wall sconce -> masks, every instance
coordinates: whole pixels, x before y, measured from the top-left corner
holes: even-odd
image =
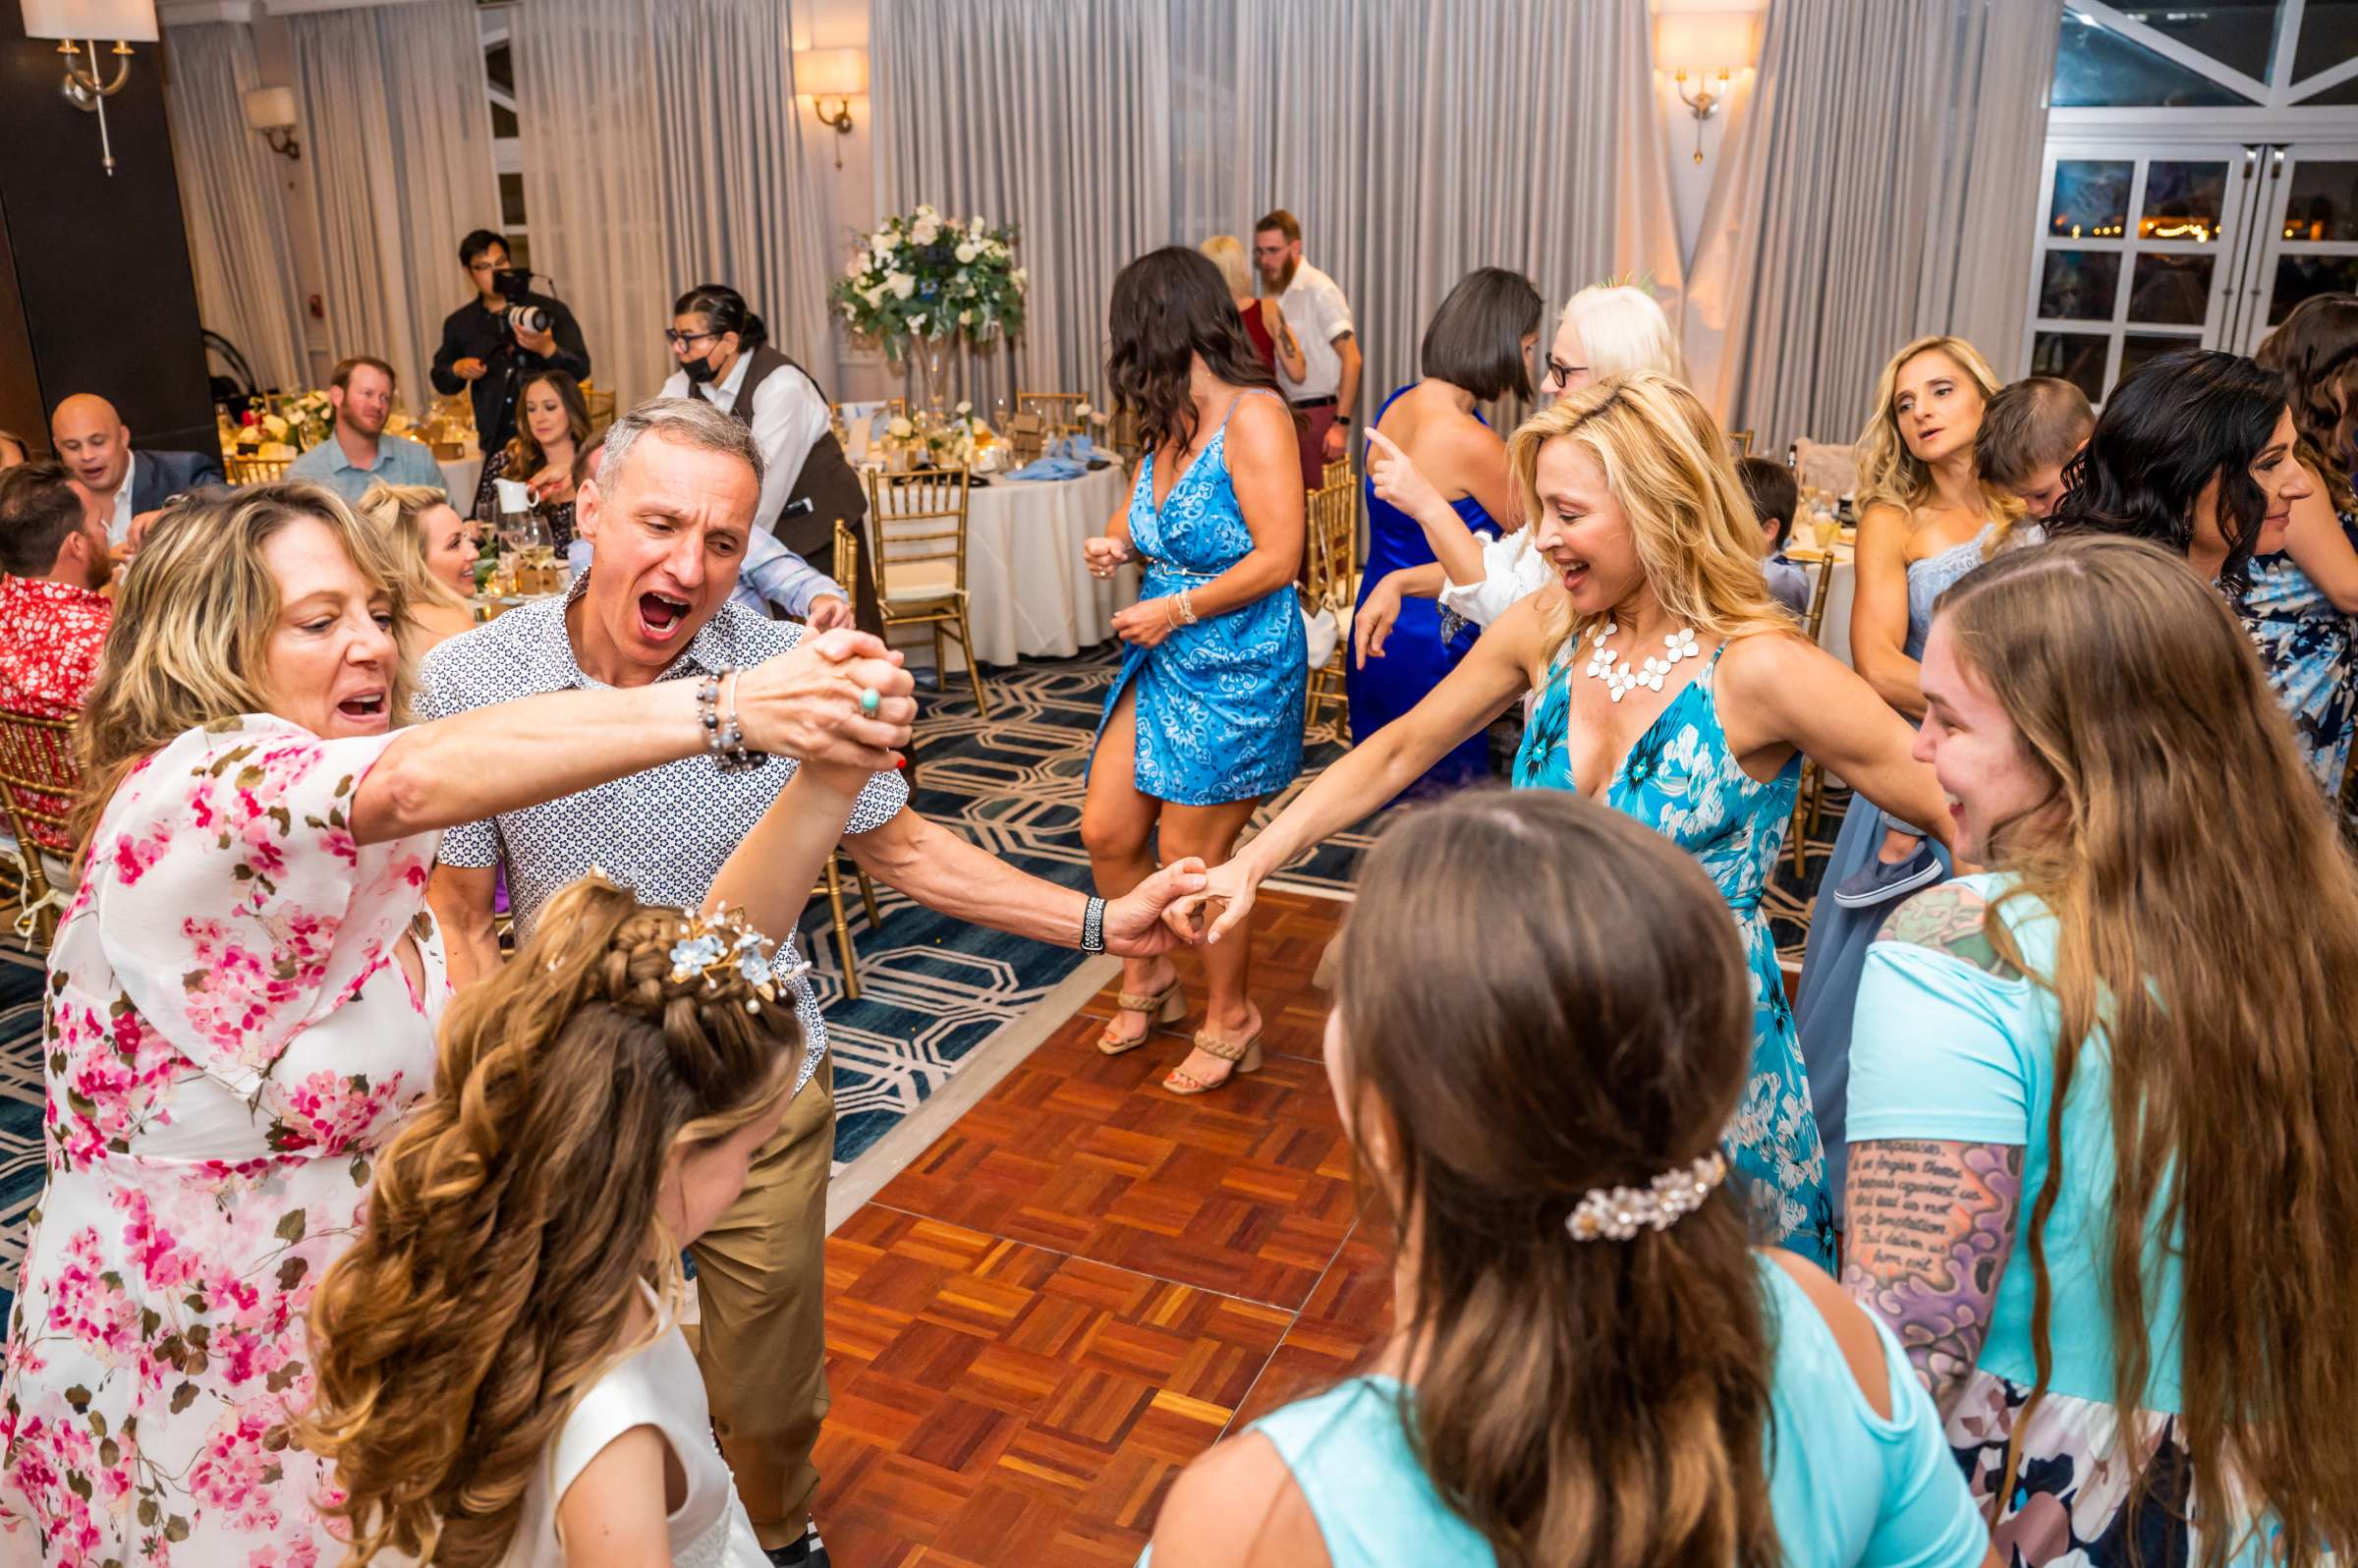
[[[842,166],[840,136],[849,135],[853,128],[849,99],[868,92],[868,63],[863,49],[848,47],[816,50],[797,50],[793,56],[796,90],[811,99],[818,121],[839,133],[834,161],[839,170]],[[826,106],[828,99],[836,100],[837,108],[831,113]]]
[[[111,178],[115,167],[103,105],[104,98],[120,90],[128,79],[133,42],[157,42],[159,33],[152,0],[22,0],[24,29],[28,39],[56,39],[67,62],[61,92],[77,108],[97,113],[104,172]],[[116,63],[110,80],[102,77],[99,61],[99,40],[112,38]]]
[[[301,156],[300,143],[294,134],[297,118],[293,88],[285,86],[265,86],[249,90],[244,97],[245,120],[250,129],[261,133],[272,151],[299,162]]]
[[[1699,165],[1705,161],[1702,146],[1703,124],[1726,105],[1735,73],[1751,68],[1755,50],[1755,12],[1681,12],[1661,15],[1656,23],[1656,55],[1658,67],[1672,72],[1681,102],[1686,105],[1698,125],[1694,162]],[[1695,88],[1688,87],[1690,76],[1695,79]]]

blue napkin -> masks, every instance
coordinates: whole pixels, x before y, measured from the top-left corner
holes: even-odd
[[[1056,439],[1047,449],[1048,456],[1078,462],[1085,465],[1094,459],[1109,456],[1095,447],[1090,436],[1086,432],[1077,431]]]
[[[1037,460],[1005,476],[1007,479],[1015,481],[1063,480],[1080,477],[1088,472],[1086,463],[1059,456],[1047,456]]]

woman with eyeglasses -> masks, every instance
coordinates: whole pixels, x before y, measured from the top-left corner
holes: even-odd
[[[866,518],[867,500],[862,482],[832,431],[830,404],[813,375],[768,343],[766,326],[735,289],[717,283],[695,286],[674,302],[672,326],[664,333],[679,368],[662,386],[661,396],[708,402],[749,426],[765,460],[755,526],[806,560],[826,559],[839,520],[858,532]],[[859,557],[855,619],[862,630],[881,635],[881,622],[871,563],[864,549]],[[810,509],[787,517],[789,504],[808,500]]]

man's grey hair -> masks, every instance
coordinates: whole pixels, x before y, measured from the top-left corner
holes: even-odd
[[[652,433],[683,445],[738,458],[752,469],[758,489],[764,476],[765,462],[749,426],[702,400],[692,398],[657,398],[638,405],[612,421],[602,439],[603,458],[597,475],[600,492],[611,495],[619,486],[621,476],[642,436]]]

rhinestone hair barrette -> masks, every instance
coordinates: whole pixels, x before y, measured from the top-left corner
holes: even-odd
[[[702,975],[705,991],[717,990],[720,980],[733,971],[757,993],[745,1001],[748,1012],[758,1013],[761,1000],[776,1001],[778,988],[812,969],[791,943],[776,944],[751,925],[740,911],[726,909],[694,916],[680,924],[680,939],[670,948],[671,978],[675,983],[688,983]]]
[[[1575,1241],[1631,1240],[1643,1226],[1659,1232],[1702,1206],[1711,1192],[1722,1182],[1727,1171],[1723,1155],[1716,1150],[1689,1164],[1655,1177],[1647,1188],[1590,1189],[1565,1221],[1567,1230]]]

